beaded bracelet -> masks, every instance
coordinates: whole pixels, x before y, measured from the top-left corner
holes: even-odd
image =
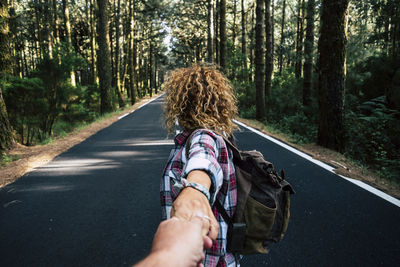
[[[210,201],[210,194],[208,189],[202,185],[194,182],[190,182],[186,179],[182,178],[181,181],[183,188],[185,188],[189,187],[193,188],[197,190],[205,195],[208,201]]]

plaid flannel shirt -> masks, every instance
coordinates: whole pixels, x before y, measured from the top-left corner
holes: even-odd
[[[211,179],[210,196],[210,203],[215,216],[219,224],[219,231],[218,236],[211,249],[207,250],[203,264],[208,267],[209,266],[228,267],[235,266],[235,258],[233,254],[226,252],[227,235],[228,225],[213,205],[215,201],[220,201],[227,212],[229,216],[233,216],[236,208],[237,198],[235,171],[232,152],[227,147],[222,137],[211,131],[202,129],[196,131],[192,138],[189,153],[189,161],[186,157],[185,144],[190,133],[185,132],[176,135],[175,140],[175,146],[172,150],[167,164],[164,169],[163,176],[161,181],[160,192],[163,219],[169,219],[172,204],[181,190],[173,185],[180,182],[180,178],[186,178],[189,173],[194,170],[202,170],[208,173]]]

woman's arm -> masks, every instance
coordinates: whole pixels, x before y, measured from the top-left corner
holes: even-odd
[[[208,200],[204,194],[196,189],[188,187],[183,189],[176,200],[174,201],[171,212],[171,217],[176,217],[180,219],[190,220],[195,215],[195,211],[200,211],[208,217],[209,221],[203,224],[203,229],[202,231],[203,235],[208,235],[212,240],[216,240],[218,233],[219,225],[212,211]],[[194,182],[200,184],[209,190],[211,183],[209,175],[203,171],[195,170],[190,172],[186,179],[190,182]]]
[[[175,216],[179,218],[189,220],[193,215],[195,210],[199,209],[209,217],[209,225],[204,225],[203,232],[208,235],[211,239],[216,240],[218,234],[219,226],[217,221],[212,211],[210,204],[214,202],[217,194],[223,182],[223,173],[220,165],[218,161],[218,153],[220,152],[217,146],[217,136],[213,133],[209,131],[200,131],[193,135],[191,140],[191,144],[188,157],[183,174],[189,183],[197,183],[202,188],[185,187],[174,202],[171,211],[171,217]],[[206,195],[211,198],[207,199]],[[204,191],[208,191],[206,194]]]

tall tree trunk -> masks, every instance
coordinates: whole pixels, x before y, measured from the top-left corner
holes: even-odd
[[[117,0],[116,12],[115,17],[115,31],[116,35],[115,46],[115,80],[114,85],[115,83],[115,90],[117,94],[118,97],[119,107],[122,108],[125,106],[124,98],[121,92],[121,77],[120,71],[121,73],[120,62],[120,41],[119,43],[120,35],[120,28],[119,30],[120,22],[120,0]]]
[[[233,0],[233,17],[232,34],[232,39],[233,47],[234,49],[236,45],[237,29],[236,21],[237,15],[237,0]]]
[[[264,74],[265,76],[264,69],[264,62],[265,58],[264,53],[264,18],[265,10],[264,8],[265,0],[256,0],[256,31],[255,54],[255,73],[256,95],[256,115],[257,119],[261,119],[265,117],[265,97]]]
[[[313,56],[314,38],[314,20],[315,0],[308,0],[307,7],[306,24],[307,22],[306,31],[306,37],[304,45],[304,65],[303,70],[304,74],[303,87],[303,106],[311,106],[312,77]]]
[[[58,25],[57,7],[57,0],[52,0],[52,10],[53,16],[52,23],[52,27],[53,35],[52,33],[54,40],[54,44],[58,44],[59,42]]]
[[[285,31],[284,33],[285,21],[286,4],[286,0],[283,0],[282,10],[281,25],[281,39],[279,49],[279,56],[278,60],[279,72],[280,75],[282,73],[283,63],[283,54],[284,50],[283,48],[285,40]]]
[[[243,60],[244,73],[247,73],[247,55],[246,36],[246,18],[244,6],[244,0],[241,0],[241,24],[242,32],[241,45]],[[246,78],[248,77],[243,77]]]
[[[6,109],[5,103],[2,94],[2,88],[0,85],[0,151],[3,151],[11,147],[14,142],[11,125],[10,125],[7,112]],[[0,2],[0,11],[4,10],[3,9],[3,3]],[[3,15],[0,15],[0,19],[3,19]],[[0,25],[0,29],[1,28],[5,25]],[[6,2],[5,0],[1,0],[2,2]],[[1,43],[0,46],[2,46]]]
[[[220,0],[220,64],[221,68],[225,71],[226,67],[226,0]]]
[[[149,70],[148,76],[150,81],[149,92],[151,98],[154,86],[153,72],[154,58],[154,46],[152,42],[150,42],[150,50],[149,57],[148,72]],[[152,33],[152,30],[151,31]]]
[[[3,74],[10,71],[11,60],[9,42],[9,29],[8,22],[9,18],[7,0],[0,0],[0,79],[2,79]],[[2,94],[2,84],[4,83],[0,82],[0,151],[3,151],[11,147],[14,141],[11,126],[9,122],[8,116],[6,108]]]
[[[275,0],[272,0],[271,3],[271,30],[272,46],[271,50],[273,55],[275,54]]]
[[[129,0],[129,49],[128,47],[129,53],[128,69],[129,75],[129,85],[128,87],[130,91],[131,102],[132,106],[136,101],[135,79],[136,79],[135,75],[135,71],[136,63],[135,65],[136,58],[135,54],[133,50],[136,49],[134,43],[134,39],[135,35],[134,33],[135,29],[134,10],[134,0]]]
[[[44,12],[44,22],[42,26],[43,31],[44,35],[44,40],[46,40],[47,44],[47,54],[51,60],[53,57],[53,43],[52,32],[51,28],[52,22],[51,8],[50,0],[44,0],[43,6]]]
[[[343,112],[344,104],[345,68],[346,50],[346,16],[349,0],[336,0],[338,1],[322,0],[321,26],[319,44],[319,114],[320,114],[318,132],[318,144],[330,148],[340,151],[343,149],[344,128],[343,124],[344,116]]]
[[[216,6],[215,24],[214,22],[215,28],[215,37],[214,41],[215,61],[218,65],[220,63],[220,59],[219,54],[220,50],[219,48],[220,40],[219,42],[220,33],[219,29],[220,17],[220,10],[219,5],[220,7],[220,1],[218,0],[216,0]]]
[[[208,14],[207,21],[208,25],[207,40],[207,61],[211,63],[213,62],[213,58],[214,52],[213,54],[214,48],[214,13],[214,4],[213,0],[208,0]]]
[[[254,4],[251,8],[251,23],[252,27],[249,35],[250,43],[249,53],[250,65],[251,71],[250,69],[249,81],[252,82],[254,77],[254,71],[253,73],[254,65],[254,50],[255,44],[254,46],[255,27],[255,13]]]
[[[116,4],[114,0],[115,9],[114,12],[115,12],[114,16],[115,36],[115,53],[114,57],[115,63],[115,74],[114,79],[115,79],[114,83],[117,91],[120,91],[120,44],[119,40],[120,36],[119,24],[120,20],[120,0],[116,0]]]
[[[271,9],[271,0],[265,0],[265,25],[266,43],[265,64],[265,95],[266,105],[268,102],[268,98],[270,94],[271,88],[271,84],[273,69],[273,55],[272,32]]]
[[[66,32],[66,36],[68,44],[68,47],[69,53],[72,46],[71,32],[71,28],[69,16],[69,7],[68,0],[63,0],[63,4],[64,22]],[[76,86],[76,82],[74,70],[73,69],[70,73],[71,84],[72,86]]]
[[[295,75],[297,79],[301,79],[302,64],[303,44],[304,28],[303,30],[304,18],[304,0],[298,0],[298,7],[297,24],[296,45],[296,52],[295,71]]]
[[[113,110],[112,100],[111,81],[111,69],[110,52],[109,29],[108,0],[97,0],[98,4],[98,44],[99,48],[97,61],[98,63],[99,80],[100,84],[101,110],[101,114],[109,112]]]
[[[113,33],[114,29],[114,25],[113,16],[115,13],[115,0],[113,0],[113,4],[111,7],[111,0],[109,0],[110,9],[112,12],[110,13],[109,11],[109,30],[108,32],[109,36],[110,48],[110,52],[111,76],[111,87],[114,88],[115,86],[115,71],[114,44]]]
[[[41,17],[42,11],[42,5],[41,0],[34,0],[35,12],[35,23],[37,35],[34,39],[38,40],[35,42],[36,56],[42,60],[45,53],[45,50],[43,38],[43,32],[41,27],[42,21]]]
[[[91,83],[93,84],[98,83],[96,55],[96,48],[95,50],[96,44],[96,38],[95,40],[96,32],[95,21],[94,16],[96,8],[95,9],[96,2],[95,4],[94,0],[89,0],[90,2],[90,12],[89,10],[90,17],[89,22],[90,20],[90,36],[91,66]]]

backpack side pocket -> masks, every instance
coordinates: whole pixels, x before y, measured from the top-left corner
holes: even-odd
[[[276,213],[277,207],[271,208],[266,206],[249,196],[247,200],[246,206],[244,212],[244,216],[247,227],[246,231],[246,235],[244,247],[242,253],[245,254],[263,253],[264,254],[269,252],[263,245],[263,241],[268,237],[270,233],[275,220]]]

